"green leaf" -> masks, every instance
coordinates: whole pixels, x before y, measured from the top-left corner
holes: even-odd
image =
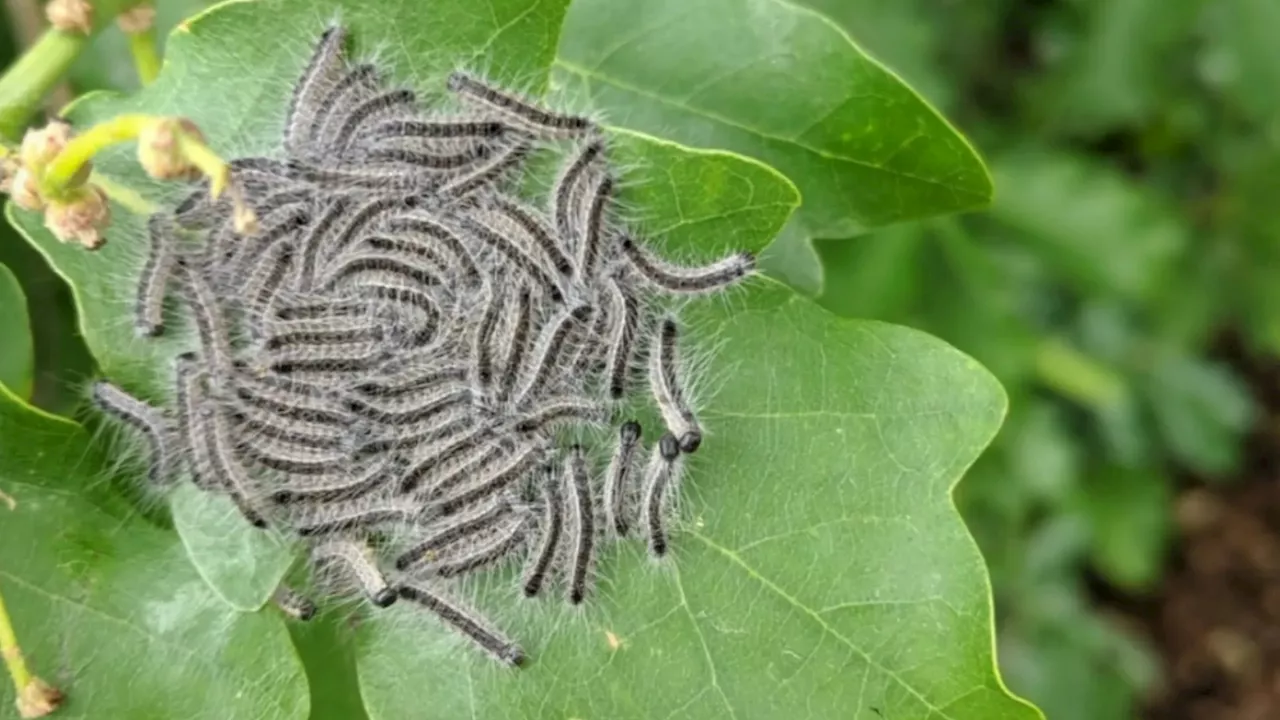
[[[242,612],[259,610],[268,600],[293,562],[296,552],[287,541],[271,533],[258,531],[246,522],[230,499],[224,496],[205,493],[189,482],[181,482],[170,497],[173,521],[197,570],[224,601]]]
[[[834,23],[819,14],[776,0],[578,0],[569,10],[558,51],[556,79],[572,97],[587,97],[614,124],[672,138],[687,145],[722,148],[755,157],[778,168],[799,187],[805,201],[799,217],[810,236],[843,237],[889,223],[983,206],[991,196],[991,182],[973,149],[937,113],[891,73],[861,51]]]
[[[368,720],[357,680],[354,650],[354,636],[351,619],[344,611],[322,613],[307,623],[291,623],[289,628],[299,655],[305,665],[311,694],[311,720]]]
[[[1064,154],[1029,150],[1011,154],[994,163],[994,172],[1000,192],[991,216],[1022,232],[1026,240],[1041,253],[1049,264],[1081,292],[1118,295],[1127,299],[1140,300],[1149,297],[1167,277],[1174,261],[1189,243],[1189,232],[1178,215],[1142,188],[1111,169]]]
[[[1135,591],[1147,590],[1161,577],[1170,530],[1172,480],[1159,471],[1110,467],[1099,473],[1082,489],[1078,502],[1091,524],[1091,560],[1110,582],[1123,589]]]
[[[816,717],[872,716],[876,708],[887,718],[1035,718],[1036,711],[1009,698],[992,670],[988,589],[981,579],[981,560],[948,498],[949,490],[995,434],[1006,406],[999,384],[970,359],[920,332],[876,323],[839,320],[799,297],[768,285],[755,289],[738,312],[717,303],[697,303],[685,316],[722,359],[723,384],[702,411],[711,438],[690,461],[684,482],[688,521],[675,538],[675,560],[656,566],[635,546],[604,554],[602,597],[581,613],[559,602],[520,603],[503,584],[487,585],[480,604],[523,642],[535,661],[517,679],[444,627],[401,603],[364,626],[359,652],[361,685],[373,718],[521,715],[571,717],[791,717],[797,706]],[[405,683],[405,668],[434,668]]]
[[[32,390],[34,367],[33,346],[26,297],[18,280],[6,265],[0,264],[0,384],[5,386],[16,395],[28,399]]]
[[[1183,74],[1191,69],[1185,54],[1205,0],[1087,0],[1069,9],[1073,15],[1078,15],[1083,28],[1056,54],[1055,63],[1032,94],[1036,116],[1048,118],[1054,126],[1098,135],[1115,126],[1142,125],[1156,113],[1186,106]]]
[[[303,672],[278,614],[237,612],[208,592],[173,533],[157,529],[117,503],[95,501],[110,465],[78,425],[33,410],[0,388],[0,432],[6,450],[0,453],[0,490],[17,502],[12,512],[0,501],[0,585],[23,650],[35,672],[68,693],[68,703],[58,717],[103,718],[214,718],[244,717],[307,718],[308,700]],[[0,707],[13,707],[13,684],[1,682]]]
[[[958,83],[955,79],[946,77],[941,63],[937,62],[943,36],[951,30],[951,26],[937,20],[950,9],[929,0],[801,0],[798,4],[822,13],[848,32],[859,46],[894,71],[929,100],[944,107],[951,105]]]

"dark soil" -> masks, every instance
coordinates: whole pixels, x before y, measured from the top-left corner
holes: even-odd
[[[1232,361],[1247,372],[1264,412],[1248,443],[1241,477],[1230,483],[1189,482],[1176,501],[1177,542],[1162,587],[1148,599],[1121,598],[1102,589],[1100,601],[1115,608],[1143,629],[1162,657],[1164,679],[1144,707],[1144,720],[1280,720],[1280,363],[1262,363],[1233,354]]]

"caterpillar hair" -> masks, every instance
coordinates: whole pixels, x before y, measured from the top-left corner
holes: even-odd
[[[262,337],[266,332],[267,319],[280,290],[292,270],[295,253],[295,245],[291,242],[283,242],[270,245],[250,269],[241,289],[241,297],[246,306],[245,319],[251,334],[256,337]]]
[[[419,171],[414,168],[402,168],[382,166],[367,167],[363,166],[343,168],[314,167],[300,162],[294,162],[292,172],[296,178],[324,194],[356,191],[361,192],[378,191],[417,192],[432,188],[439,184],[439,178],[432,174]]]
[[[507,454],[507,447],[500,443],[480,446],[449,463],[447,467],[441,469],[446,473],[431,484],[427,490],[417,495],[428,502],[436,501],[453,493],[469,479],[485,471],[505,458]]]
[[[701,444],[702,432],[694,414],[684,398],[678,376],[678,330],[674,317],[668,316],[663,318],[654,337],[654,345],[650,354],[650,387],[668,429],[678,437],[680,450],[686,453],[695,452]]]
[[[755,256],[746,252],[736,253],[707,266],[696,268],[683,267],[669,263],[646,250],[629,235],[621,237],[621,247],[626,258],[639,275],[652,284],[670,292],[687,294],[719,291],[747,277],[755,270]]]
[[[504,519],[512,510],[510,502],[504,499],[499,499],[484,506],[478,511],[452,521],[436,530],[433,534],[399,555],[395,561],[396,570],[404,571],[419,563],[433,561],[438,551],[461,540],[483,534]]]
[[[377,116],[405,105],[413,105],[416,101],[416,93],[407,89],[396,89],[383,92],[358,104],[348,114],[339,128],[330,146],[333,152],[339,155],[344,154],[362,126]]]
[[[446,172],[465,170],[491,157],[493,151],[486,144],[452,151],[431,151],[392,147],[378,147],[369,149],[364,155],[364,160],[375,165],[390,163],[406,165],[416,170],[425,171],[424,176],[437,183],[439,179],[455,174]]]
[[[630,530],[628,503],[631,491],[629,484],[634,467],[636,450],[639,446],[642,434],[642,427],[636,420],[630,420],[619,426],[618,441],[606,473],[605,492],[605,506],[608,517],[607,521],[618,537],[626,537]]]
[[[278,504],[285,504],[313,502],[352,501],[366,496],[387,486],[402,468],[402,462],[396,455],[385,460],[371,462],[359,472],[354,474],[343,470],[322,476],[307,476],[285,481],[271,493],[271,499]]]
[[[239,449],[243,457],[265,468],[285,473],[304,475],[322,475],[341,465],[346,458],[346,453],[339,448],[316,448],[298,444],[279,439],[260,435],[252,438],[246,438]]]
[[[595,508],[585,454],[581,446],[574,446],[570,451],[566,468],[571,487],[569,507],[574,520],[575,534],[572,556],[573,562],[568,591],[569,602],[576,605],[583,602],[589,590],[595,551]]]
[[[232,354],[230,332],[216,294],[189,256],[180,256],[177,265],[184,298],[192,310],[204,358],[212,368],[211,377],[214,383],[220,383],[231,374]]]
[[[384,350],[377,342],[362,341],[322,344],[294,344],[273,349],[265,356],[268,369],[272,372],[284,375],[333,372],[346,373],[366,371],[372,368],[382,359]]]
[[[504,637],[498,632],[486,626],[485,622],[446,600],[443,596],[421,585],[405,583],[398,588],[399,596],[429,610],[456,631],[466,636],[479,647],[501,662],[516,667],[523,665],[526,659],[524,651],[517,645]]]
[[[522,286],[518,294],[512,330],[507,343],[508,351],[503,363],[503,371],[499,388],[498,398],[499,402],[506,402],[510,396],[523,364],[523,359],[528,347],[533,321],[532,293],[528,286]]]
[[[346,409],[358,416],[389,425],[402,426],[422,421],[437,416],[449,408],[470,403],[472,396],[471,388],[455,385],[444,385],[444,389],[423,397],[417,396],[405,398],[401,395],[388,398],[384,396],[367,397],[348,396],[345,402]]]
[[[396,278],[403,287],[422,290],[434,287],[442,284],[436,269],[417,263],[414,258],[407,258],[401,255],[364,251],[349,254],[342,258],[342,262],[326,275],[323,285],[325,289],[391,276]],[[374,274],[372,278],[365,277],[370,274]]]
[[[645,496],[645,521],[649,535],[649,549],[654,556],[659,558],[664,557],[668,549],[668,537],[664,517],[665,500],[674,487],[678,487],[682,465],[678,443],[674,435],[667,433],[660,438],[659,442],[654,448],[647,471],[647,478]]]
[[[227,264],[225,272],[230,281],[237,282],[248,273],[253,272],[271,249],[284,241],[291,241],[310,219],[310,213],[307,208],[289,204],[262,218],[260,232],[251,238],[240,242],[236,253]]]
[[[573,198],[575,191],[582,176],[604,152],[603,140],[595,140],[584,145],[578,154],[562,171],[555,184],[552,193],[556,228],[560,238],[571,238],[576,236],[576,229],[573,214],[574,203]]]
[[[555,237],[536,212],[516,201],[500,196],[495,196],[492,200],[494,209],[531,239],[555,268],[557,272],[563,276],[571,276],[574,269],[571,260],[559,246]]]
[[[272,603],[292,619],[304,622],[311,620],[316,615],[317,609],[313,601],[288,587],[281,584],[272,595]]]
[[[352,419],[350,414],[340,409],[335,400],[324,390],[299,381],[276,377],[258,378],[237,367],[234,391],[235,397],[241,401],[277,415],[301,421],[311,421],[334,425],[347,425]]]
[[[406,377],[396,378],[384,378],[356,385],[353,390],[363,395],[374,398],[394,398],[432,388],[439,385],[460,382],[467,378],[467,368],[454,365],[441,367],[429,367]]]
[[[346,428],[335,425],[303,421],[265,411],[249,403],[233,402],[231,413],[238,427],[255,434],[302,446],[318,449],[336,449],[340,447],[346,432]]]
[[[346,213],[353,200],[350,196],[340,195],[328,201],[323,210],[310,226],[306,235],[301,242],[301,256],[294,284],[299,291],[308,291],[315,279],[322,249],[327,243],[327,238],[335,225]]]
[[[340,504],[326,503],[306,510],[295,519],[294,529],[301,537],[313,537],[340,534],[346,535],[358,531],[367,531],[391,524],[400,524],[414,521],[419,515],[418,507],[402,500],[383,501],[371,503],[362,499],[348,503]]]
[[[330,563],[343,565],[360,586],[374,605],[384,608],[393,604],[398,596],[394,588],[389,585],[374,563],[367,545],[349,540],[328,540],[316,546],[311,552],[312,559],[318,566]]]
[[[540,546],[524,571],[522,589],[525,597],[533,597],[537,596],[551,571],[559,550],[559,544],[563,529],[565,514],[560,475],[554,468],[549,468],[544,478],[541,490],[544,502],[544,517],[540,530]]]
[[[194,353],[184,353],[176,359],[175,366],[178,382],[179,425],[185,447],[189,450],[191,470],[197,485],[203,489],[225,493],[245,519],[256,527],[265,528],[268,522],[249,499],[250,480],[232,450],[226,419],[207,396],[204,384],[207,380],[207,373],[197,365],[199,359]]]
[[[135,303],[135,327],[139,334],[149,337],[159,336],[164,332],[163,313],[163,303],[168,283],[173,273],[176,260],[175,248],[174,223],[173,218],[162,213],[155,213],[148,220],[149,253],[140,275]]]
[[[614,180],[608,172],[602,172],[593,184],[590,196],[591,200],[584,229],[579,262],[580,274],[584,281],[589,281],[594,277],[603,242],[602,237],[607,232],[605,225],[607,218],[605,212],[607,205],[612,198],[614,190]]]
[[[376,87],[379,79],[376,67],[370,64],[363,64],[349,70],[328,88],[315,113],[311,118],[306,131],[306,140],[311,146],[313,156],[332,149],[322,146],[326,134],[324,131],[330,123],[335,108],[351,106],[343,99],[346,95],[356,93],[362,88],[368,89]]]
[[[542,445],[531,445],[526,447],[510,461],[488,476],[480,476],[477,481],[452,497],[440,502],[437,507],[440,514],[450,515],[470,505],[504,491],[512,486],[542,461],[545,450]]]
[[[492,283],[480,322],[477,326],[472,339],[473,366],[473,382],[476,397],[485,397],[492,383],[494,371],[493,354],[494,350],[492,342],[495,329],[504,305],[504,297],[496,283]]]
[[[323,32],[299,81],[295,84],[287,111],[283,139],[286,150],[296,155],[307,149],[305,143],[309,136],[305,129],[310,127],[324,109],[322,98],[327,97],[342,77],[345,69],[345,55],[344,48],[347,38],[346,29],[332,25]]]
[[[551,320],[541,333],[534,349],[534,356],[525,373],[529,378],[522,386],[520,394],[519,404],[523,405],[531,401],[540,394],[553,377],[561,354],[565,352],[568,337],[575,327],[585,325],[592,315],[592,307],[586,303],[565,310]]]
[[[592,424],[603,424],[608,418],[608,411],[597,402],[585,398],[575,397],[549,398],[517,420],[514,426],[515,431],[521,433],[539,433],[548,434],[562,425],[575,423]]]
[[[477,546],[469,552],[460,556],[439,560],[428,565],[423,569],[430,574],[446,578],[457,577],[494,564],[510,556],[522,548],[527,538],[530,521],[528,513],[519,513],[514,521],[497,533],[495,537]]]
[[[398,194],[374,197],[358,207],[346,218],[346,222],[334,236],[326,239],[323,251],[327,259],[335,258],[341,255],[351,243],[359,237],[363,231],[382,217],[408,208],[408,198]]]
[[[492,435],[492,429],[485,424],[462,435],[448,440],[435,447],[430,448],[415,460],[415,464],[402,476],[400,488],[402,493],[413,492],[435,469],[471,452],[485,444]]]
[[[504,179],[508,171],[523,162],[532,147],[526,142],[513,142],[486,162],[473,170],[442,185],[436,192],[443,199],[455,199],[465,197],[487,185],[493,185]]]
[[[450,253],[461,268],[463,281],[468,287],[479,288],[481,283],[481,276],[474,259],[461,240],[451,229],[439,223],[433,218],[417,213],[412,213],[392,218],[388,224],[390,231],[423,235],[443,247]]]
[[[100,410],[120,420],[141,433],[149,447],[150,461],[148,476],[150,483],[157,486],[165,484],[172,478],[176,451],[169,422],[160,410],[138,399],[112,383],[105,381],[97,381],[92,385],[92,401]]]
[[[525,100],[492,87],[462,72],[454,72],[448,80],[448,88],[467,99],[475,101],[527,126],[542,135],[550,138],[580,136],[596,130],[595,125],[585,117],[553,113]]]
[[[504,236],[488,225],[473,218],[461,217],[460,223],[463,230],[470,236],[476,238],[485,245],[504,257],[529,278],[542,287],[555,304],[564,301],[564,295],[558,283],[536,259],[532,257],[509,238]]]
[[[475,139],[493,139],[501,137],[508,132],[508,126],[503,123],[495,121],[433,120],[395,119],[379,123],[369,133],[369,139],[373,141],[400,138],[418,138],[436,140]]]

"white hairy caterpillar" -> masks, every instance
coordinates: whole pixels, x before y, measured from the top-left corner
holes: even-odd
[[[754,272],[753,256],[740,252],[701,268],[672,263],[644,245],[623,221],[624,176],[594,120],[584,115],[560,112],[461,72],[448,80],[462,107],[419,107],[417,92],[387,85],[378,66],[348,62],[345,29],[333,26],[323,33],[290,96],[276,156],[231,159],[232,180],[263,220],[256,236],[234,236],[230,202],[207,200],[207,182],[173,209],[156,215],[135,303],[135,323],[143,335],[159,334],[171,269],[199,343],[179,361],[172,409],[101,403],[148,439],[156,468],[191,465],[202,488],[231,497],[249,521],[308,539],[313,565],[333,569],[375,607],[403,597],[437,616],[495,658],[518,666],[524,652],[483,618],[447,599],[428,578],[464,578],[510,560],[522,564],[521,593],[538,597],[547,583],[563,577],[566,603],[588,603],[606,541],[627,537],[633,520],[644,526],[652,554],[665,555],[684,453],[696,451],[703,435],[687,396],[688,371],[676,353],[676,319],[651,320],[672,298],[721,291]],[[639,469],[641,426],[614,415],[635,400],[652,400],[668,427],[645,471]],[[518,195],[532,155],[546,151],[562,153],[561,170],[542,199]],[[294,618],[315,613],[307,598],[281,587],[274,602]],[[605,437],[610,468],[599,478],[587,458]],[[631,377],[636,356],[647,358],[650,372]],[[564,470],[546,474],[548,458],[562,458]],[[176,432],[161,434],[168,413],[176,418]],[[557,445],[569,435],[585,446]],[[187,252],[199,236],[203,252]],[[598,432],[613,423],[618,435]]]

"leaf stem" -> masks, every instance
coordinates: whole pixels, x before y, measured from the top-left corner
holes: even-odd
[[[27,685],[31,682],[32,676],[19,647],[15,633],[2,595],[0,595],[0,654],[20,696]]]
[[[159,74],[161,62],[156,45],[156,39],[154,27],[145,31],[128,34],[130,52],[141,84],[145,86],[151,84]]]
[[[111,145],[135,139],[147,125],[158,120],[154,116],[139,114],[121,115],[94,126],[71,139],[49,164],[41,175],[40,184],[41,193],[49,198],[58,198],[64,195],[84,166],[99,152]]]
[[[65,32],[50,28],[0,77],[0,136],[13,141],[20,139],[23,130],[48,93],[60,80],[75,59],[88,44],[90,38],[83,35]]]

